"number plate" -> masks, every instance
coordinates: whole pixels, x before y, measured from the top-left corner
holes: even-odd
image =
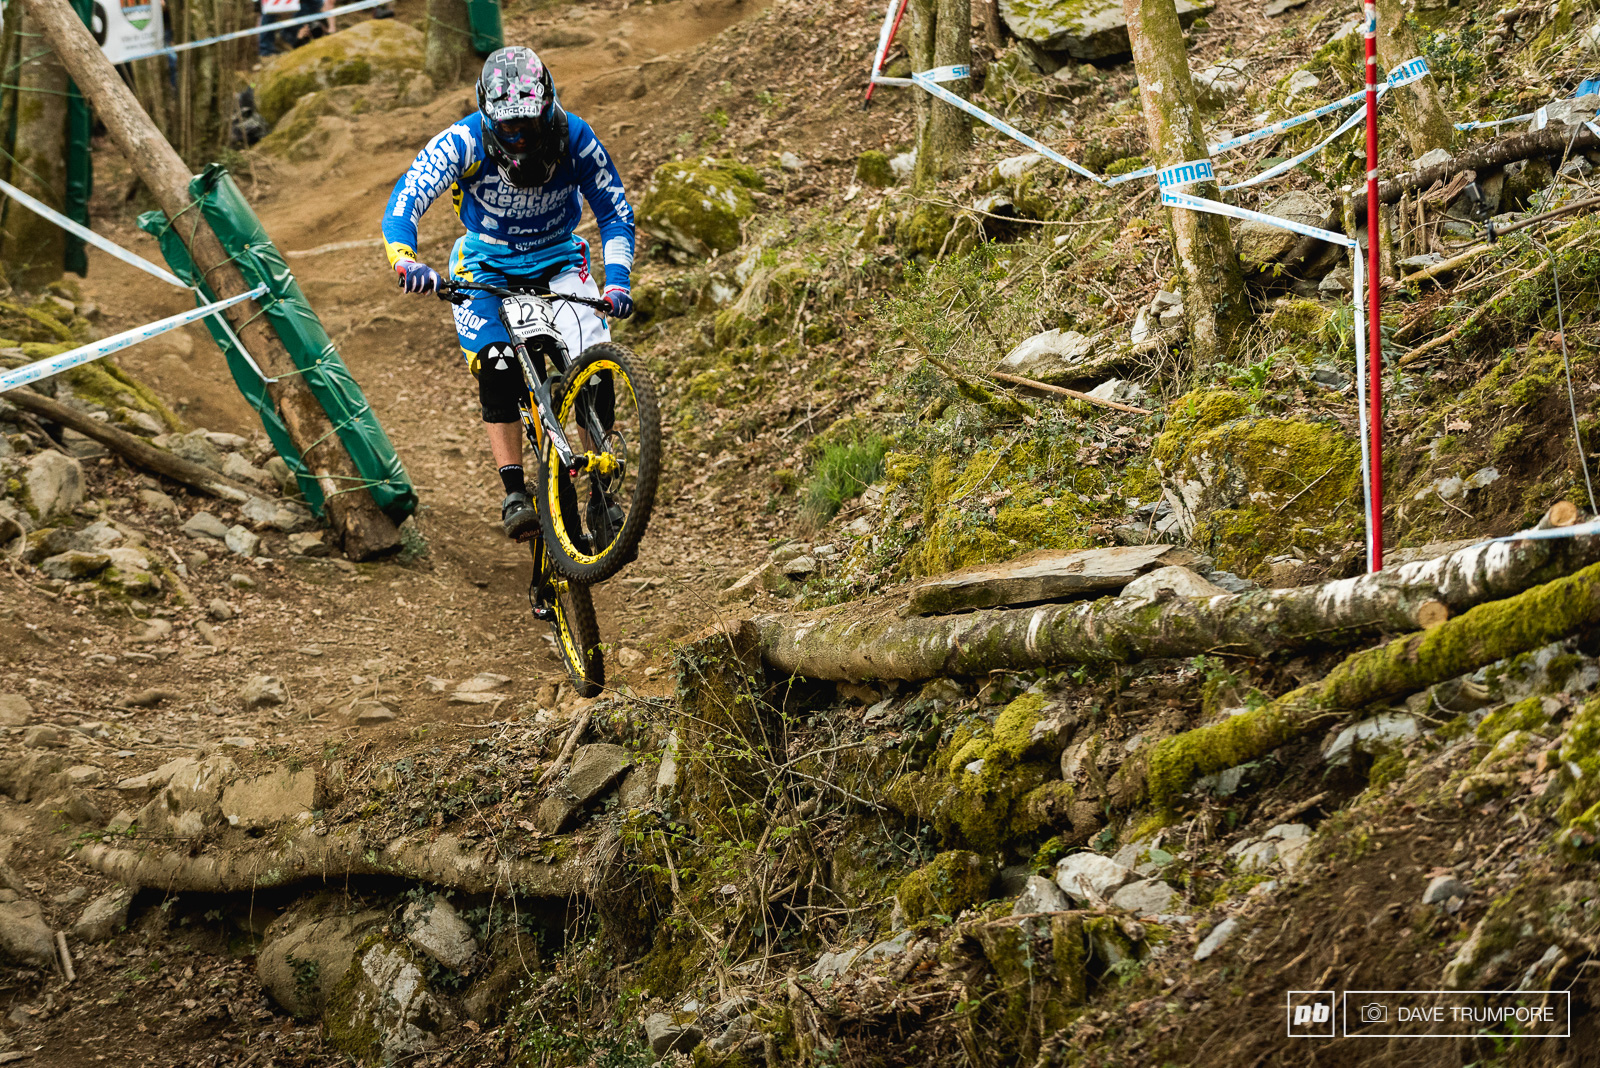
[[[506,316],[512,328],[520,335],[529,335],[537,333],[547,333],[558,334],[553,319],[553,313],[547,302],[531,297],[517,296],[505,300],[504,305]]]

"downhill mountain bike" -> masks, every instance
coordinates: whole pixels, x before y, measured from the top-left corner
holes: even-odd
[[[549,292],[546,286],[511,282],[505,287],[455,280],[440,286],[440,299],[464,303],[468,291],[483,291],[500,299],[500,316],[509,334],[528,392],[520,407],[525,432],[540,460],[534,496],[541,527],[529,540],[534,562],[528,597],[534,616],[552,625],[559,651],[582,696],[596,696],[604,682],[604,667],[589,585],[610,577],[635,558],[654,503],[660,468],[659,410],[654,383],[630,350],[610,342],[595,344],[572,359],[555,320],[554,302],[577,303],[602,312],[610,310],[603,300]]]

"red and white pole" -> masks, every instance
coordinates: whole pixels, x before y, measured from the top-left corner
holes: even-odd
[[[1369,538],[1369,569],[1374,572],[1383,569],[1382,474],[1382,365],[1380,319],[1381,296],[1380,267],[1380,210],[1378,184],[1377,68],[1376,39],[1377,17],[1375,3],[1369,0],[1364,5],[1365,22],[1367,190],[1368,277],[1369,313],[1368,319],[1369,431],[1370,438],[1369,457],[1371,483],[1368,522]]]
[[[886,59],[907,7],[908,0],[899,0],[897,9],[893,15],[891,23],[886,16],[885,29],[881,31],[879,48],[875,54],[872,71],[861,107],[865,109],[869,107],[876,84],[875,80],[882,71]]]

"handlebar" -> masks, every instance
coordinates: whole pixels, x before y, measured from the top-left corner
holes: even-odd
[[[611,312],[610,305],[602,299],[539,290],[531,284],[513,284],[507,288],[480,283],[457,280],[451,280],[440,285],[437,291],[438,299],[458,305],[468,299],[465,294],[469,291],[480,291],[503,299],[517,295],[535,296],[541,299],[559,300],[586,306],[603,313]]]

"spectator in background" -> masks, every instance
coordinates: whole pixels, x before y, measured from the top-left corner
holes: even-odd
[[[275,55],[286,48],[293,46],[288,31],[271,31],[258,36],[259,56],[264,59]],[[259,25],[265,27],[290,17],[289,13],[280,9],[269,13],[265,9],[266,4],[262,4]]]
[[[298,29],[294,47],[299,47],[334,31],[334,18],[330,18],[302,24]],[[330,10],[335,6],[334,0],[300,0],[300,15],[304,16]]]

